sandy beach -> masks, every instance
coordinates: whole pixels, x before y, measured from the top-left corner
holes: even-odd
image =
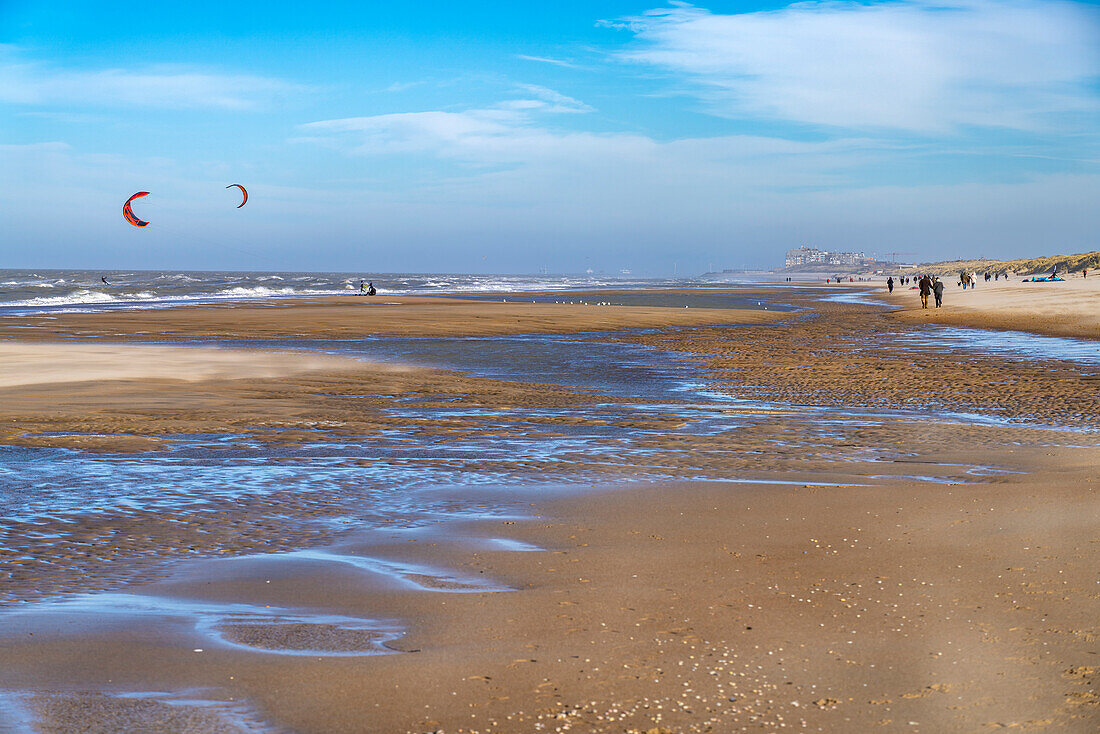
[[[1064,282],[1037,283],[1025,282],[1018,276],[1010,280],[981,282],[975,287],[964,290],[951,279],[945,279],[944,307],[938,309],[921,309],[918,291],[898,286],[886,299],[888,303],[904,306],[903,310],[895,312],[894,317],[909,323],[937,323],[980,328],[1016,330],[1045,334],[1100,339],[1100,278],[1083,278],[1073,273]]]
[[[62,337],[112,337],[132,340],[195,339],[354,338],[373,335],[452,336],[485,336],[524,333],[544,333],[678,327],[730,323],[758,323],[779,320],[783,315],[764,310],[652,308],[602,305],[595,297],[591,303],[563,304],[522,302],[523,294],[506,294],[486,301],[435,297],[341,297],[285,299],[272,301],[97,313],[78,313],[0,318],[0,337],[46,339]]]
[[[992,734],[1100,734],[1100,0],[796,0],[712,3],[130,3],[0,3],[0,552],[0,734]],[[922,272],[943,277],[942,308],[923,308],[915,281]]]
[[[1097,568],[1097,367],[1079,362],[928,344],[904,311],[826,301],[809,289],[782,296],[798,316],[736,310],[413,301],[372,322],[357,300],[5,318],[0,391],[0,440],[18,467],[32,467],[40,454],[121,473],[140,463],[160,467],[143,482],[169,482],[174,462],[194,473],[213,461],[273,475],[260,493],[221,492],[202,475],[144,506],[65,515],[27,511],[2,525],[3,622],[0,634],[0,731],[138,731],[462,732],[979,731],[1001,728],[1090,732],[1100,723]],[[536,369],[543,342],[520,340],[501,360],[531,365],[507,378],[461,370],[287,350],[281,341],[307,332],[334,339],[350,334],[520,334],[538,330],[583,331],[584,340],[550,343],[554,350],[627,349],[645,364]],[[374,470],[398,465],[455,477],[485,476],[476,483],[409,485],[407,510],[385,510]],[[87,343],[92,334],[119,342],[232,339],[244,333],[271,346],[249,350]],[[688,370],[665,391],[642,385],[675,369]],[[292,479],[297,468],[320,483],[304,493]],[[582,387],[591,371],[604,387]],[[656,331],[611,333],[628,325]]]

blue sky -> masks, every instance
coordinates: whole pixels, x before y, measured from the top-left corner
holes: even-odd
[[[657,275],[727,267],[779,265],[786,249],[803,244],[873,253],[903,252],[918,260],[980,255],[1005,257],[1100,249],[1100,6],[1059,0],[658,4],[642,2],[317,3],[59,4],[4,0],[0,13],[0,267],[41,267],[504,272],[620,270]],[[134,207],[152,225],[139,230],[122,222],[120,204],[138,189],[153,192]],[[246,184],[253,198],[239,211],[229,183]]]

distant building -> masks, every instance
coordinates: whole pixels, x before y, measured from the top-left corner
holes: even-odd
[[[785,267],[789,268],[820,263],[824,263],[827,252],[812,248],[801,247],[796,249],[788,250],[786,254],[785,263]]]
[[[874,259],[866,257],[862,252],[857,253],[853,252],[834,253],[813,248],[800,247],[787,251],[785,261],[785,268],[792,268],[818,265],[835,266],[866,266],[875,263]]]

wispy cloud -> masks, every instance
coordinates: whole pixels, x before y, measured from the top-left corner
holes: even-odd
[[[385,92],[401,92],[424,85],[428,82],[422,81],[415,81],[411,82],[394,82],[382,90]]]
[[[68,151],[72,149],[68,143],[61,141],[47,141],[43,142],[24,144],[0,144],[0,151],[16,152],[21,153],[56,152]]]
[[[518,84],[517,89],[530,95],[535,99],[528,100],[517,100],[519,104],[546,112],[555,113],[580,113],[593,111],[592,107],[578,100],[543,86],[528,84]]]
[[[579,68],[573,63],[565,60],[549,57],[536,56],[521,54],[515,54],[516,58],[534,62],[544,63],[569,68]]]
[[[539,123],[544,115],[590,112],[592,108],[580,101],[551,89],[536,85],[522,84],[515,88],[526,93],[524,97],[502,101],[490,107],[457,111],[442,110],[388,114],[318,121],[298,126],[307,136],[294,139],[298,142],[314,142],[346,149],[359,154],[426,153],[483,164],[494,164],[525,159],[533,151],[545,148],[553,140],[582,134],[553,132]]]
[[[24,59],[10,46],[0,50],[0,102],[23,105],[53,105],[101,107],[115,105],[177,109],[192,108],[212,108],[230,110],[249,110],[270,106],[280,99],[307,90],[304,86],[276,78],[236,73],[223,73],[176,65],[158,65],[140,69],[112,68],[93,70],[63,68]]]
[[[1100,73],[1100,10],[1068,0],[901,0],[874,4],[844,0],[798,2],[780,10],[721,15],[684,3],[607,24],[634,32],[637,41],[620,58],[658,68],[691,83],[712,112],[727,116],[767,118],[846,128],[942,132],[972,126],[1041,130],[1066,125],[1067,117],[1100,111],[1095,85]]]
[[[545,99],[510,100],[490,107],[456,111],[441,110],[324,120],[298,126],[305,135],[296,141],[318,144],[351,154],[371,156],[417,155],[463,165],[466,170],[451,171],[450,177],[467,185],[471,171],[485,181],[511,177],[494,197],[510,197],[509,186],[526,193],[539,186],[544,195],[554,199],[563,195],[555,187],[574,189],[595,184],[633,190],[639,198],[662,197],[671,181],[700,192],[709,188],[730,191],[734,181],[755,190],[853,185],[846,172],[899,153],[898,148],[880,141],[858,138],[811,143],[748,135],[691,138],[662,142],[648,136],[625,132],[596,133],[550,126],[548,112],[572,112],[580,102],[537,86],[526,90]]]

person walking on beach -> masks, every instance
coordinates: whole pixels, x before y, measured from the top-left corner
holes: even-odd
[[[890,293],[892,293],[894,285],[894,281],[892,277],[888,277],[887,282],[887,286],[889,294]]]
[[[928,307],[928,298],[932,289],[931,281],[928,275],[924,275],[918,282],[918,286],[922,305],[922,308],[927,309]]]
[[[942,280],[937,277],[933,278],[932,290],[935,300],[935,307],[940,308],[942,304],[942,298],[944,287]]]

